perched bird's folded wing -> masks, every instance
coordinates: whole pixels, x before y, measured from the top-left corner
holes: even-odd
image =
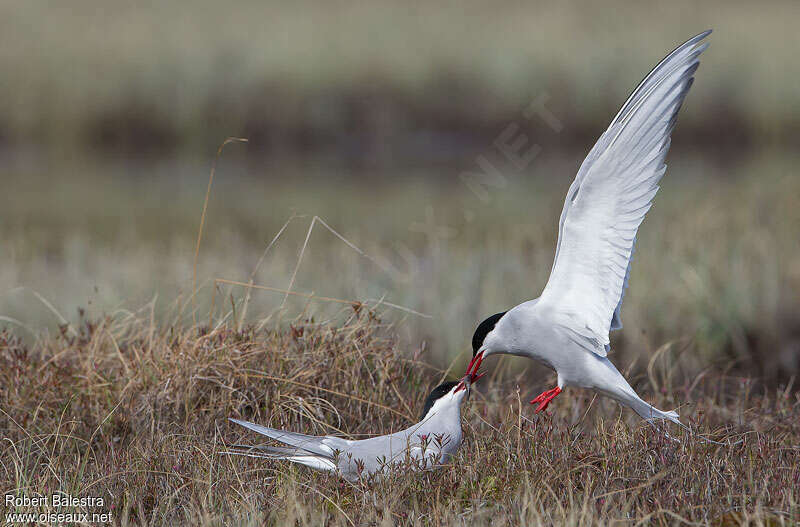
[[[539,302],[548,306],[556,321],[587,341],[596,353],[604,357],[608,350],[609,331],[621,327],[619,312],[629,275],[629,268],[637,231],[658,189],[658,183],[666,169],[664,160],[670,145],[670,136],[679,109],[693,81],[693,75],[699,64],[698,58],[708,44],[699,44],[711,31],[706,31],[685,42],[658,64],[633,92],[585,159],[568,191],[560,219],[558,244],[551,274]]]
[[[305,465],[311,468],[323,471],[332,472],[337,469],[337,461],[330,456],[324,455],[312,454],[301,448],[287,447],[258,446],[238,445],[231,445],[228,450],[222,452],[225,454],[242,456],[260,459],[281,459]]]
[[[266,427],[253,423],[236,419],[230,418],[231,421],[258,433],[291,446],[309,453],[332,458],[339,442],[343,445],[347,442],[341,439],[328,436],[314,436],[280,430]]]
[[[246,455],[253,457],[262,457],[266,458],[273,457],[284,457],[301,454],[309,454],[305,451],[296,447],[284,447],[260,445],[232,444],[227,447],[231,453]]]

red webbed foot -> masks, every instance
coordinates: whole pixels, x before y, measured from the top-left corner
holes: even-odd
[[[546,409],[549,404],[557,395],[561,393],[562,389],[558,386],[554,388],[546,391],[542,393],[534,399],[530,401],[530,404],[540,403],[538,407],[536,408],[535,413],[538,413]]]

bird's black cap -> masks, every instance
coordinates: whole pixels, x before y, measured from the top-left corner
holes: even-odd
[[[424,418],[435,402],[437,400],[451,391],[458,383],[458,381],[449,381],[441,384],[432,390],[425,402],[423,410],[421,414],[420,419]]]
[[[473,355],[474,357],[482,345],[487,334],[493,330],[497,322],[507,313],[505,311],[493,315],[481,322],[476,329],[472,339]]]

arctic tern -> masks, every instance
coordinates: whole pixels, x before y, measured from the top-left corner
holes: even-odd
[[[692,84],[699,57],[709,44],[700,42],[710,34],[710,30],[697,35],[675,49],[650,72],[629,97],[586,157],[568,191],[560,217],[556,252],[549,279],[539,297],[487,318],[477,328],[473,337],[473,357],[466,374],[477,371],[483,359],[493,354],[508,354],[532,358],[557,371],[557,386],[530,401],[541,411],[567,386],[592,389],[629,407],[645,420],[668,420],[682,425],[675,411],[662,411],[642,400],[607,357],[610,350],[609,332],[621,328],[620,311],[628,280],[637,231],[651,205],[666,167],[665,160],[677,114]]]
[[[464,375],[460,381],[443,383],[432,390],[425,403],[420,422],[396,433],[359,440],[349,440],[333,436],[314,436],[275,429],[236,419],[229,420],[253,431],[285,444],[287,447],[269,446],[239,447],[226,453],[262,458],[287,460],[319,470],[334,473],[349,481],[354,482],[364,477],[386,472],[394,469],[419,470],[435,468],[447,462],[456,453],[462,442],[462,434],[460,408],[469,396],[472,384],[483,375]]]

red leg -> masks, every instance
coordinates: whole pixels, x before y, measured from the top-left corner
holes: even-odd
[[[554,388],[546,391],[542,393],[534,399],[530,401],[530,404],[540,403],[538,407],[536,408],[535,413],[538,413],[547,408],[549,404],[557,395],[561,393],[562,389],[558,386]]]

